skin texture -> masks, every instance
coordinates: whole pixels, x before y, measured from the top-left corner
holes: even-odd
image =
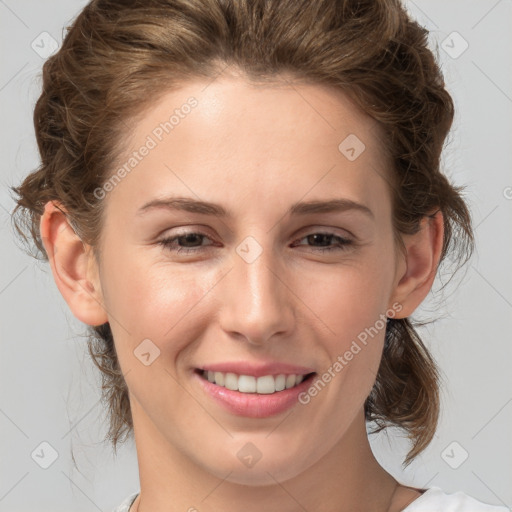
[[[382,352],[385,332],[382,328],[311,402],[272,417],[256,419],[237,416],[218,406],[200,388],[192,369],[205,364],[229,361],[279,361],[310,367],[321,374],[347,351],[358,335],[399,303],[395,318],[408,317],[424,299],[433,284],[444,234],[441,214],[424,222],[418,234],[404,237],[408,257],[402,257],[393,244],[390,193],[385,154],[378,137],[378,126],[339,92],[317,85],[253,85],[237,74],[224,74],[211,83],[198,80],[162,97],[134,125],[126,157],[142,146],[155,128],[192,95],[198,103],[107,196],[99,262],[76,235],[54,203],[48,203],[40,223],[56,284],[76,318],[92,326],[110,322],[121,366],[129,389],[142,490],[132,509],[140,512],[181,511],[194,507],[202,512],[269,511],[399,511],[420,494],[402,486],[378,464],[369,447],[362,406],[374,383]],[[178,196],[217,203],[233,214],[227,218],[160,208],[136,213],[149,200]],[[289,216],[286,211],[295,202],[347,198],[371,208],[373,218],[356,211]],[[186,255],[162,246],[158,241],[185,232],[206,234],[189,242],[195,252]],[[353,244],[324,253],[317,250],[323,244],[308,236],[323,231],[352,240]],[[351,133],[365,143],[365,150],[352,162],[337,147]],[[145,338],[159,348],[161,354],[147,367],[133,353]],[[251,469],[242,464],[236,453],[250,441],[263,454]],[[250,235],[263,252],[250,264],[235,250]]]

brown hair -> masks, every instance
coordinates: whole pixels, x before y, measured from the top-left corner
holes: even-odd
[[[83,242],[97,248],[101,230],[103,203],[93,192],[109,178],[123,149],[130,124],[161,96],[190,78],[213,78],[228,65],[241,70],[252,80],[278,80],[285,75],[314,84],[329,85],[347,93],[358,106],[378,122],[392,161],[393,228],[397,246],[404,247],[399,234],[416,233],[421,220],[439,209],[443,213],[445,233],[441,261],[448,255],[462,266],[472,256],[474,242],[470,214],[461,194],[463,187],[453,187],[440,170],[440,154],[453,118],[453,104],[434,56],[427,46],[427,31],[409,18],[400,0],[182,0],[92,0],[70,26],[60,50],[43,65],[43,90],[34,110],[34,124],[42,165],[13,190],[20,196],[13,214],[14,225],[25,241],[32,239],[45,260],[46,256],[40,237],[39,223],[45,203],[54,199],[62,206]],[[404,429],[413,444],[405,461],[406,465],[428,445],[436,430],[439,412],[439,374],[434,361],[409,319],[388,319],[383,356],[374,387],[365,403],[366,420],[375,422],[377,432],[390,425]],[[107,437],[114,445],[133,432],[128,392],[118,361],[109,323],[90,328],[89,352],[102,373],[102,393],[110,415],[110,426]]]

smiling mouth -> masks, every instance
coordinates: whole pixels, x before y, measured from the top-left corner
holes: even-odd
[[[305,381],[311,379],[317,373],[315,372],[303,375],[295,374],[287,374],[267,375],[259,377],[248,375],[241,375],[229,372],[216,372],[199,369],[194,370],[204,379],[215,385],[226,388],[226,389],[243,393],[264,394],[273,394],[284,390],[293,388]]]

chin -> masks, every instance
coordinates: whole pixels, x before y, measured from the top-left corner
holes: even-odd
[[[215,469],[215,475],[220,478],[231,483],[247,486],[256,487],[263,487],[273,485],[277,482],[282,483],[295,477],[303,471],[302,466],[298,465],[297,461],[292,465],[287,462],[266,461],[260,460],[256,465],[250,468],[245,467],[241,464],[235,464],[230,467],[227,464],[224,468],[225,472],[221,472],[217,466]]]
[[[201,464],[204,470],[222,480],[236,484],[255,487],[273,485],[277,482],[281,483],[292,479],[304,471],[315,462],[306,456],[304,449],[299,446],[294,450],[285,443],[279,443],[279,447],[273,446],[262,447],[261,451],[249,440],[244,444],[236,443],[236,447],[225,447],[217,454],[209,453],[208,460],[200,460],[200,457],[196,458],[197,463]],[[258,443],[259,447],[265,443]]]

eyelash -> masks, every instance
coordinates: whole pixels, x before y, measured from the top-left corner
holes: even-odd
[[[192,248],[184,247],[174,247],[174,242],[181,238],[184,238],[188,236],[197,236],[206,238],[210,238],[206,234],[199,232],[187,232],[160,240],[158,243],[165,248],[173,252],[189,254],[192,253],[196,253],[206,246],[200,246]],[[348,246],[353,245],[352,241],[329,232],[314,232],[299,239],[299,241],[314,235],[321,235],[331,237],[338,240],[338,245],[326,247],[312,247],[313,251],[324,253],[333,251],[346,250]],[[211,245],[206,247],[211,247]]]

